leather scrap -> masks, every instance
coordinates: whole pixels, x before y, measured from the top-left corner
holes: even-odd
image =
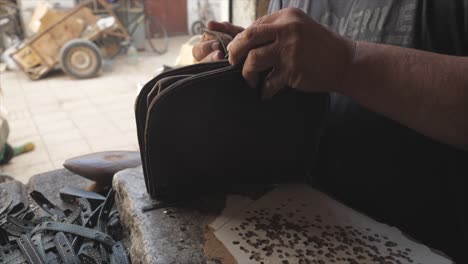
[[[27,235],[23,235],[19,238],[18,238],[17,242],[20,248],[23,253],[27,258],[30,263],[37,264],[46,264],[46,263],[41,257],[38,253],[36,249]]]
[[[54,241],[58,252],[61,258],[63,263],[68,264],[80,264],[80,260],[79,259],[76,255],[67,238],[63,232],[58,232],[55,236],[55,237]]]
[[[64,217],[65,215],[64,211],[63,210],[52,203],[39,192],[34,190],[30,194],[30,196],[43,210],[51,215],[60,217]]]
[[[86,198],[77,198],[77,207],[72,210],[63,210],[52,203],[39,192],[31,192],[31,197],[48,215],[35,214],[31,206],[13,201],[6,201],[7,205],[2,207],[0,215],[0,263],[18,264],[31,263],[35,264],[90,263],[130,263],[127,253],[120,240],[122,236],[119,230],[120,226],[117,212],[113,209],[115,192],[111,191],[99,205],[94,205]]]

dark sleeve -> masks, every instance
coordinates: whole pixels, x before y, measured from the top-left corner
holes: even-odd
[[[424,50],[445,54],[461,56],[468,56],[468,0],[421,0],[421,5],[419,17],[419,32],[417,42],[417,48]]]

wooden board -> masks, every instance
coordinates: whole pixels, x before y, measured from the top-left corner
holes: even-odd
[[[34,50],[29,46],[25,46],[14,53],[13,56],[14,60],[23,68],[31,68],[36,66],[42,62],[41,58],[40,58]]]
[[[40,25],[37,33],[39,33],[43,32],[53,25],[58,21],[61,19],[66,16],[66,12],[61,11],[51,9],[53,10],[47,10],[45,14],[40,18]]]
[[[48,65],[54,65],[59,61],[60,51],[65,44],[71,40],[81,38],[84,31],[89,29],[93,32],[97,30],[95,25],[98,18],[94,16],[89,8],[85,7],[71,15],[64,20],[54,25],[49,29],[43,32],[42,35],[30,43],[36,50],[40,52],[42,56]]]

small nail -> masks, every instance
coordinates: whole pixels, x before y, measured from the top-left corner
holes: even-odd
[[[217,41],[213,43],[212,42],[211,48],[213,51],[218,50],[219,50],[220,43]]]

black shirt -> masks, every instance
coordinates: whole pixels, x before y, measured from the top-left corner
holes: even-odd
[[[325,191],[345,203],[377,219],[398,227],[413,237],[434,248],[442,250],[458,263],[468,263],[468,254],[466,248],[468,244],[468,209],[467,200],[468,154],[426,137],[385,117],[360,106],[347,97],[337,94],[332,94],[330,114],[327,127],[321,142],[317,172],[313,177],[316,184]],[[468,0],[319,0],[311,1],[291,0],[273,1],[270,5],[270,13],[288,6],[300,8],[317,21],[338,33],[352,39],[408,47],[446,54],[463,56],[468,54]]]

